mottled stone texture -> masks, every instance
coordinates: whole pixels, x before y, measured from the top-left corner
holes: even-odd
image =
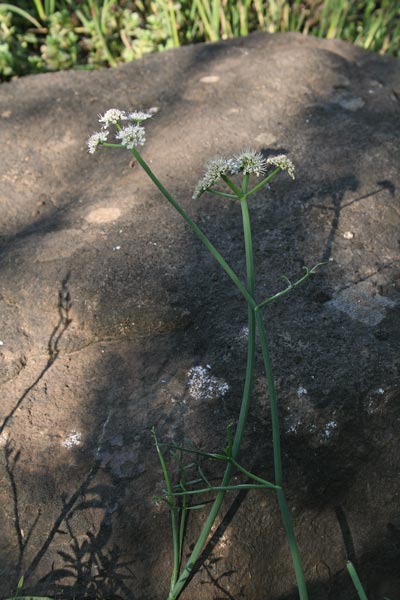
[[[166,600],[172,558],[168,511],[151,499],[162,490],[162,478],[149,431],[155,424],[161,440],[200,444],[216,451],[224,445],[226,425],[237,418],[242,392],[246,351],[246,304],[211,257],[124,150],[101,149],[90,157],[84,142],[97,127],[97,114],[111,107],[160,110],[148,126],[143,156],[241,275],[245,275],[240,209],[234,202],[205,196],[195,204],[190,198],[207,159],[251,146],[268,156],[286,152],[298,168],[295,182],[282,175],[251,201],[259,300],[283,286],[280,275],[300,276],[303,266],[328,261],[317,276],[265,312],[281,407],[285,479],[312,600],[355,598],[344,567],[347,557],[356,562],[371,599],[400,597],[398,576],[400,555],[399,468],[399,370],[400,366],[399,271],[400,212],[399,205],[400,70],[398,60],[372,54],[345,43],[289,35],[256,34],[240,40],[181,48],[108,71],[54,73],[17,80],[0,86],[1,159],[0,326],[1,433],[0,594],[11,597],[21,574],[25,574],[25,592],[64,598]],[[275,500],[269,492],[229,495],[223,509],[228,513],[184,597],[188,600],[291,600],[296,597],[292,567]],[[241,462],[272,479],[271,434],[266,387],[258,360],[253,401]],[[206,514],[193,510],[188,529],[188,549]]]

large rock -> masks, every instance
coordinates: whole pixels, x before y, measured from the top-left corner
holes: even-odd
[[[344,566],[348,557],[356,562],[371,598],[399,598],[398,563],[400,556],[399,457],[399,189],[400,61],[370,53],[341,42],[286,35],[256,34],[244,39],[171,51],[108,71],[58,73],[25,78],[0,86],[1,142],[1,408],[1,595],[13,595],[20,574],[25,574],[25,592],[71,598],[166,600],[172,558],[168,511],[151,500],[164,486],[149,430],[155,424],[160,439],[199,444],[217,450],[224,445],[226,424],[237,418],[244,376],[246,347],[246,304],[214,261],[137,166],[132,169],[128,152],[104,149],[88,156],[84,140],[97,128],[97,114],[111,107],[160,110],[147,128],[146,159],[242,276],[244,267],[240,209],[235,203],[206,197],[196,204],[189,198],[207,160],[217,154],[229,155],[250,146],[269,154],[287,152],[298,168],[295,183],[282,175],[251,201],[259,299],[281,288],[280,275],[299,276],[304,264],[328,261],[316,277],[265,312],[280,398],[286,484],[312,599],[355,598]],[[296,597],[290,557],[273,495],[258,492],[226,498],[226,517],[184,599],[285,600]],[[266,477],[272,478],[270,418],[262,367],[258,364],[253,406],[241,461]],[[205,516],[194,510],[188,532],[188,548]]]

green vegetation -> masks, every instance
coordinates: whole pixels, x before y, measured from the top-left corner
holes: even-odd
[[[98,118],[103,128],[91,136],[87,142],[90,153],[94,153],[100,146],[130,150],[134,158],[168,202],[180,215],[228,276],[247,302],[248,326],[246,371],[241,405],[236,428],[231,425],[227,426],[227,443],[222,452],[211,453],[199,448],[172,447],[178,462],[179,481],[175,484],[167,465],[167,459],[153,429],[153,436],[166,488],[161,498],[167,503],[171,514],[173,564],[168,600],[178,600],[187,585],[193,571],[221,509],[226,493],[233,490],[254,489],[263,489],[276,493],[282,521],[291,555],[300,600],[308,600],[308,593],[290,510],[285,496],[280,436],[278,401],[262,310],[268,304],[288,293],[315,273],[322,263],[317,264],[312,269],[305,268],[305,273],[293,283],[285,277],[286,288],[260,302],[256,301],[256,285],[251,224],[248,199],[265,186],[279,173],[284,172],[294,179],[294,164],[284,155],[278,155],[265,159],[260,152],[249,149],[229,158],[219,157],[209,162],[205,173],[194,190],[193,199],[198,199],[206,193],[232,200],[241,207],[246,268],[246,282],[241,281],[230,264],[218,251],[205,234],[164,186],[138,151],[138,147],[145,144],[145,130],[142,123],[152,118],[152,114],[138,111],[129,113],[113,108]],[[271,432],[273,451],[273,483],[252,473],[237,462],[247,424],[253,388],[257,330],[262,354],[268,391],[271,419]],[[210,501],[209,513],[185,563],[185,538],[188,510],[208,507]],[[193,455],[225,463],[224,471],[219,485],[212,485],[200,466],[193,463]],[[232,482],[235,473],[246,476],[241,483]],[[201,496],[195,505],[191,503],[192,496]],[[185,465],[183,457],[189,455],[191,460]],[[107,142],[109,135],[114,135],[115,141]],[[194,480],[190,472],[196,466]],[[255,184],[255,178],[262,179]]]
[[[377,52],[400,56],[400,0],[207,0],[121,0],[17,0],[12,3],[0,3],[0,78],[5,79],[18,75],[73,68],[91,69],[130,61],[149,53],[200,41],[212,41],[245,35],[252,31],[263,30],[271,33],[294,31],[326,38],[340,38]]]

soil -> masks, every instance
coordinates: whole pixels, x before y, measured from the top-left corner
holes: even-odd
[[[179,49],[148,57],[113,70],[57,73],[23,78],[0,86],[1,149],[0,336],[1,421],[0,595],[13,597],[20,575],[24,575],[24,593],[61,598],[166,600],[172,560],[169,512],[163,502],[153,502],[164,486],[150,431],[155,425],[160,441],[194,444],[218,451],[224,446],[227,424],[237,419],[245,373],[247,308],[239,293],[126,152],[103,148],[88,156],[85,141],[98,126],[97,115],[110,108],[159,110],[148,126],[143,155],[163,182],[173,192],[242,277],[245,271],[240,208],[233,202],[206,197],[194,203],[190,198],[206,161],[217,154],[229,156],[248,146],[269,156],[286,152],[297,166],[295,183],[281,174],[270,189],[259,192],[251,202],[258,299],[282,288],[281,275],[298,278],[304,265],[327,262],[315,277],[264,311],[280,400],[285,483],[312,600],[356,599],[346,568],[348,558],[355,563],[371,600],[400,599],[399,435],[400,431],[400,227],[399,187],[400,61],[373,54],[346,43],[286,35],[255,34],[243,39]],[[182,600],[293,600],[297,597],[290,556],[274,495],[261,491],[228,494],[220,520]],[[272,479],[271,424],[261,358],[258,354],[252,407],[240,462],[262,476]],[[185,556],[195,540],[207,511],[191,511]],[[219,465],[210,465],[211,476],[218,474]]]

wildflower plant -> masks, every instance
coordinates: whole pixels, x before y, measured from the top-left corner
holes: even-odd
[[[276,493],[283,523],[292,558],[300,600],[308,600],[308,594],[290,513],[283,486],[283,480],[278,403],[265,327],[261,311],[267,305],[288,293],[315,273],[321,263],[307,269],[294,283],[284,276],[287,286],[268,298],[257,300],[250,215],[248,203],[249,198],[269,183],[274,177],[283,172],[294,178],[294,165],[286,155],[279,155],[265,159],[261,153],[253,149],[246,149],[231,157],[216,157],[207,164],[205,173],[195,188],[193,199],[197,200],[206,193],[236,201],[241,208],[246,262],[246,282],[242,281],[229,264],[178,202],[162,184],[142,157],[137,149],[145,143],[145,133],[143,122],[151,117],[152,113],[128,112],[112,109],[98,117],[103,129],[92,135],[88,141],[89,152],[94,153],[100,146],[128,149],[165,198],[178,212],[217,261],[247,302],[248,310],[248,335],[247,362],[242,401],[236,427],[231,424],[227,428],[227,443],[222,452],[215,453],[189,447],[167,446],[178,458],[179,482],[173,483],[164,457],[163,446],[157,439],[156,430],[152,432],[165,483],[165,491],[162,497],[170,509],[172,529],[173,565],[168,600],[175,600],[180,596],[205,545],[226,493],[231,490],[246,489],[266,489]],[[257,330],[259,337],[267,382],[272,426],[273,460],[273,481],[268,481],[250,472],[237,461],[246,427],[252,392]],[[201,501],[196,505],[189,504],[190,497],[214,494],[214,499],[207,519],[186,563],[182,561],[185,529],[188,510],[209,505]],[[208,480],[200,466],[197,467],[198,477],[188,480],[182,457],[185,455],[218,462],[224,464],[224,473],[219,485],[213,485]],[[246,478],[244,483],[231,484],[234,473],[239,473]],[[108,141],[114,127],[115,142]]]

